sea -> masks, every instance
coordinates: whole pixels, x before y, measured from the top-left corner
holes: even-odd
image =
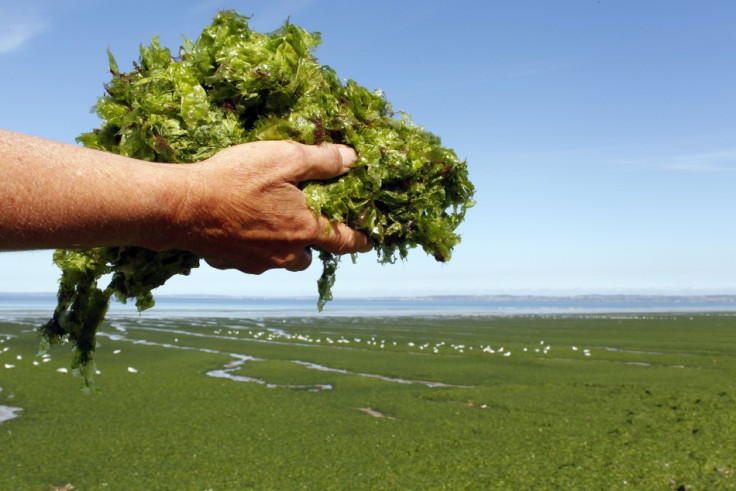
[[[162,295],[156,297],[156,306],[139,314],[133,304],[112,303],[107,317],[132,315],[152,318],[193,317],[243,317],[247,318],[340,316],[344,317],[367,316],[437,316],[571,314],[671,313],[736,312],[736,295],[669,296],[655,295],[593,295],[571,296],[525,296],[503,295],[477,296],[445,296],[358,298],[339,298],[327,303],[322,312],[318,310],[316,297],[274,298],[215,296],[192,296]],[[0,319],[21,315],[50,314],[57,303],[53,294],[36,294],[0,293]]]

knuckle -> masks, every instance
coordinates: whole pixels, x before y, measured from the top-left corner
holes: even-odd
[[[297,163],[302,162],[305,158],[306,152],[306,148],[303,144],[293,141],[282,141],[278,142],[281,146],[280,150],[283,156],[288,162],[293,163]]]
[[[331,246],[332,252],[339,254],[344,254],[353,252],[354,246],[354,242],[351,234],[346,232],[343,228],[333,224],[328,230],[328,235],[326,238],[329,242]]]

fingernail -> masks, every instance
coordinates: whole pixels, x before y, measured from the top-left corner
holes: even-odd
[[[350,168],[357,157],[357,155],[354,149],[347,146],[341,145],[337,148],[340,154],[343,167],[346,170],[350,169]]]

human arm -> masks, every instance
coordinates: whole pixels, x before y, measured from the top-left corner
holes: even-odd
[[[333,224],[308,208],[303,194],[297,186],[300,182],[313,179],[326,179],[345,173],[356,154],[347,147],[336,145],[307,146],[291,142],[257,142],[229,148],[198,164],[166,164],[140,161],[117,155],[0,130],[0,250],[21,250],[55,248],[85,248],[107,246],[140,246],[156,250],[179,249],[195,253],[217,268],[233,268],[256,274],[277,267],[299,270],[308,267],[311,260],[307,247],[314,246],[340,254],[369,250],[371,246],[366,236],[342,224]]]

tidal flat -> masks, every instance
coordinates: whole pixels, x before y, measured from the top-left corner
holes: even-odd
[[[732,489],[736,485],[736,314],[652,314],[578,315],[250,318],[210,317],[154,319],[126,315],[112,316],[102,329],[96,354],[98,394],[82,394],[80,379],[71,375],[69,346],[55,346],[44,356],[38,355],[39,341],[34,329],[45,319],[30,313],[0,322],[0,405],[22,409],[0,424],[0,489],[42,489],[70,484],[77,489],[618,489]]]

